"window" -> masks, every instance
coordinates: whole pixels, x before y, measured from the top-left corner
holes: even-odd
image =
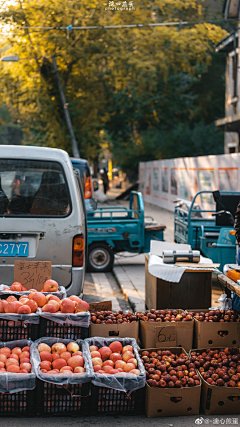
[[[48,161],[5,159],[0,159],[0,216],[65,216],[69,214],[71,205],[66,182],[62,167],[59,163]]]

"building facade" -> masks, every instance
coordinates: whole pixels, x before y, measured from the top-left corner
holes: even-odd
[[[236,28],[236,30],[232,31],[229,35],[220,41],[216,48],[217,52],[226,54],[226,78],[225,101],[225,117],[218,120],[215,123],[220,130],[225,132],[225,148],[224,146],[225,153],[230,153],[239,152],[240,130],[240,67],[239,52],[240,54],[239,28]],[[224,15],[225,19],[230,19],[239,20],[239,16],[240,0],[225,0],[224,7]]]

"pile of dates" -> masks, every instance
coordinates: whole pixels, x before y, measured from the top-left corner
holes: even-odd
[[[151,309],[150,311],[146,311],[141,313],[137,312],[137,317],[139,320],[153,322],[171,322],[188,321],[193,320],[194,313],[192,312],[185,312],[179,313],[178,310],[159,310]]]
[[[182,388],[200,385],[200,379],[196,371],[195,365],[191,362],[186,354],[182,353],[177,355],[168,350],[158,350],[154,351],[140,350],[139,353],[146,371],[146,377],[148,385],[152,387],[169,388]]]
[[[235,310],[223,310],[218,309],[214,310],[211,310],[205,313],[206,312],[201,312],[195,313],[194,318],[199,321],[204,322],[240,322],[240,317],[233,311]]]
[[[193,364],[199,371],[203,378],[208,384],[217,386],[234,387],[240,387],[240,355],[237,349],[228,348],[222,349],[207,349],[204,351],[198,351],[198,350],[191,352],[191,361]]]
[[[111,312],[113,311],[100,311],[95,313],[91,313],[91,323],[98,324],[111,324],[128,323],[135,322],[138,320],[136,315],[134,313],[130,312],[125,313],[121,310],[120,310],[116,313]]]

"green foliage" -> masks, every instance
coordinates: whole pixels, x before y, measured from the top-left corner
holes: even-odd
[[[121,140],[116,140],[115,151],[115,162],[129,172],[131,178],[136,178],[138,174],[138,165],[140,161],[150,161],[155,159],[202,156],[205,155],[222,154],[224,146],[223,133],[217,130],[216,126],[212,124],[196,123],[192,129],[189,124],[180,123],[173,128],[166,130],[159,130],[153,129],[143,132],[140,139],[131,141],[126,144]],[[125,148],[125,156],[122,155],[123,147]]]
[[[93,159],[102,152],[100,133],[103,129],[117,160],[120,147],[122,165],[127,164],[127,159],[143,145],[147,134],[172,131],[173,128],[179,129],[179,123],[186,123],[187,127],[194,129],[194,116],[198,122],[209,107],[199,95],[202,89],[201,84],[197,82],[199,73],[207,70],[211,62],[213,45],[227,33],[219,26],[203,22],[204,14],[198,0],[155,0],[134,2],[135,10],[118,12],[106,10],[102,1],[96,0],[87,1],[65,0],[20,0],[15,3],[6,1],[8,9],[1,13],[0,24],[11,24],[12,31],[0,48],[5,50],[4,55],[17,53],[22,60],[17,63],[2,63],[0,69],[0,91],[14,122],[18,121],[24,132],[24,143],[64,148],[71,154],[70,140],[66,126],[56,81],[52,68],[51,56],[55,56],[78,143],[82,157]],[[195,25],[187,26],[103,30],[100,26],[138,23],[143,24],[178,20],[196,21]],[[65,27],[71,24],[77,26],[97,25],[99,29],[82,31],[70,31],[67,38],[67,32],[58,30],[51,31],[29,30],[20,28],[26,26]],[[152,147],[152,152],[148,151],[147,158],[156,152],[156,156],[163,156],[164,150],[160,151]],[[195,81],[200,89],[192,90]]]

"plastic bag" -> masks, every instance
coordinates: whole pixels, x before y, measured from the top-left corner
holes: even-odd
[[[109,338],[95,337],[93,338],[89,338],[84,340],[83,346],[87,351],[87,356],[89,360],[90,371],[93,378],[92,381],[93,384],[100,387],[106,387],[111,388],[128,393],[143,387],[145,386],[146,377],[146,373],[138,352],[139,348],[137,344],[135,339],[131,338]],[[109,346],[113,341],[117,341],[121,342],[122,346],[130,345],[133,347],[133,351],[138,363],[137,369],[139,369],[141,373],[138,375],[128,373],[124,373],[120,372],[114,375],[110,374],[99,374],[96,372],[94,372],[89,347],[90,345],[94,345],[100,348],[103,346]]]
[[[39,324],[40,322],[40,311],[39,307],[35,313],[26,314],[10,313],[0,313],[0,319],[11,321],[16,321],[14,322],[21,321],[25,323],[26,324],[28,323],[33,324]]]
[[[86,354],[86,350],[83,346],[83,340],[77,340],[75,341],[79,346],[83,353],[84,365],[86,372],[76,374],[70,373],[68,374],[64,373],[53,375],[42,373],[39,366],[41,360],[38,349],[38,345],[41,343],[45,343],[51,347],[54,344],[59,342],[64,344],[67,346],[68,342],[69,343],[74,341],[70,339],[65,339],[49,337],[45,337],[37,340],[33,343],[32,350],[32,357],[34,369],[36,375],[40,380],[51,383],[59,385],[72,384],[86,383],[91,381],[92,377],[89,364],[89,359]]]
[[[221,304],[221,305],[220,309],[223,310],[231,310],[232,308],[232,302],[231,298],[227,298],[227,294],[223,293],[224,294],[221,294],[219,299],[218,300]]]
[[[25,295],[27,296],[32,292],[30,291],[24,291],[20,292],[16,291],[11,291],[9,286],[2,284],[0,286],[0,298],[2,294],[3,295],[10,296],[8,295],[21,296]],[[44,295],[52,294],[58,297],[60,300],[67,297],[66,288],[62,286],[60,286],[58,292],[43,292]]]
[[[26,374],[18,373],[2,372],[0,375],[0,393],[14,393],[19,392],[25,390],[31,390],[35,388],[36,382],[36,375],[34,371],[33,365],[32,354],[32,348],[33,342],[30,340],[14,340],[16,341],[4,342],[0,342],[0,348],[7,347],[11,348],[18,347],[22,348],[26,346],[30,346],[30,362],[32,365],[32,369],[31,373]]]
[[[90,326],[90,316],[91,318],[90,312],[67,313],[56,313],[42,312],[42,309],[40,312],[40,316],[47,319],[60,324],[63,325],[72,325],[87,328]]]

